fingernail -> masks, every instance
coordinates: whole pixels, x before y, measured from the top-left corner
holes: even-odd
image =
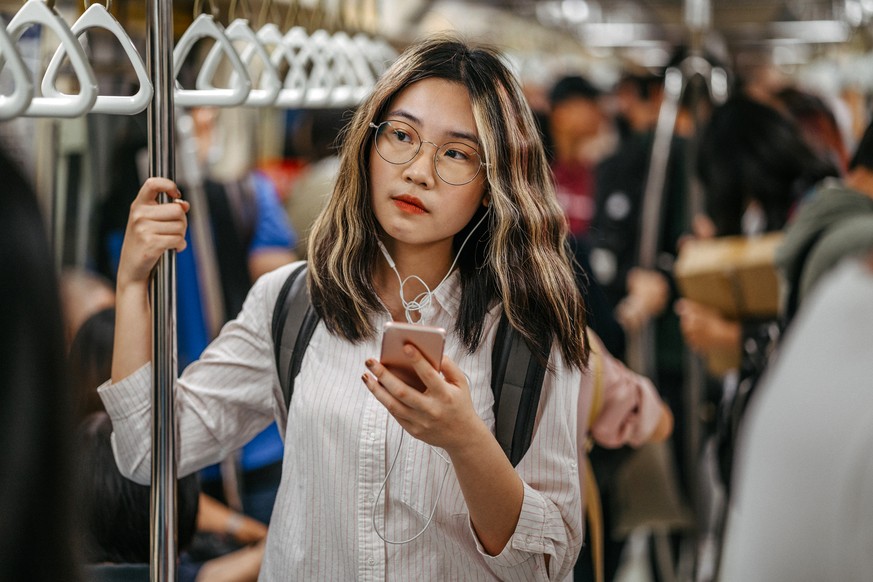
[[[362,374],[361,378],[364,383],[366,384],[367,382],[367,374],[365,373],[366,374]]]
[[[411,357],[414,353],[412,346],[408,344],[405,344],[403,348],[405,354]]]
[[[370,358],[366,360],[365,364],[368,368],[372,368],[375,364],[375,360],[372,358]]]

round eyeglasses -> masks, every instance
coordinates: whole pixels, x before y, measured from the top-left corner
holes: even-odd
[[[433,161],[436,174],[445,182],[451,185],[463,185],[471,182],[477,177],[483,164],[479,154],[474,148],[461,142],[448,142],[440,146],[432,142],[422,140],[417,131],[407,123],[396,120],[387,120],[378,124],[370,123],[370,127],[376,129],[374,139],[376,150],[382,159],[389,163],[397,165],[405,164],[413,160],[419,153],[424,142],[436,147]]]

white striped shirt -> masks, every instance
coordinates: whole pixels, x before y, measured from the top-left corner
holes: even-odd
[[[501,554],[489,557],[473,533],[464,499],[453,471],[432,447],[405,434],[399,457],[382,495],[378,493],[395,452],[401,443],[401,428],[360,380],[368,357],[378,357],[381,335],[356,345],[332,334],[320,322],[305,354],[288,415],[282,479],[270,525],[260,580],[518,580],[568,580],[582,541],[582,510],[577,457],[577,402],[583,375],[552,356],[556,374],[547,374],[542,390],[537,427],[530,449],[516,469],[524,483],[524,499],[518,526]],[[187,368],[177,384],[175,395],[179,437],[179,475],[184,475],[220,460],[265,428],[283,407],[270,330],[273,307],[283,283],[295,265],[290,265],[264,276],[254,285],[237,320],[228,323],[198,361]],[[150,364],[118,383],[99,390],[113,421],[115,456],[123,473],[143,484],[150,479]],[[487,317],[484,340],[475,354],[470,354],[452,331],[448,333],[445,351],[470,378],[473,403],[478,413],[494,431],[493,396],[490,387],[492,346],[500,314],[497,307]],[[434,292],[434,301],[423,312],[422,323],[453,329],[461,291],[455,275]],[[406,540],[422,529],[435,503],[437,512],[423,535],[408,544],[394,545],[383,542],[373,527],[373,503],[380,533],[389,540]],[[386,310],[375,322],[377,330],[391,317]],[[437,494],[446,469],[445,484],[438,500]],[[551,556],[547,572],[544,555]]]

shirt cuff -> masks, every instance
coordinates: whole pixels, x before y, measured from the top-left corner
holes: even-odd
[[[487,553],[470,525],[471,532],[476,541],[477,549],[492,570],[497,573],[504,569],[514,568],[523,563],[534,559],[533,569],[542,569],[544,573],[545,563],[543,555],[555,553],[553,541],[545,535],[546,531],[546,523],[549,512],[545,499],[526,483],[524,483],[524,496],[519,520],[515,530],[510,539],[500,554],[493,556]]]
[[[152,384],[151,371],[151,363],[147,363],[132,374],[117,383],[113,384],[110,380],[98,387],[98,393],[110,417],[117,420],[124,419],[141,413],[143,409],[149,408],[151,404],[151,388]]]

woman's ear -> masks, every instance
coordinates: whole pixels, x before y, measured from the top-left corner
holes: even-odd
[[[482,203],[483,207],[488,208],[490,205],[490,197],[486,195],[485,195],[482,200]]]

